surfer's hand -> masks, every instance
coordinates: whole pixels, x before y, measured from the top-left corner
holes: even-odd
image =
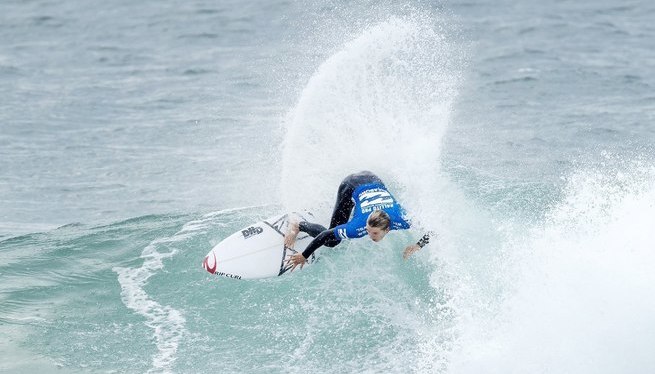
[[[414,245],[407,246],[404,251],[403,253],[403,257],[405,260],[409,258],[411,255],[421,249],[421,247],[417,244],[412,244]]]
[[[291,265],[292,266],[290,270],[292,272],[299,264],[301,270],[307,261],[305,257],[300,253],[296,253],[288,258],[287,261],[287,265]]]
[[[299,223],[294,221],[290,222],[289,221],[288,230],[284,238],[284,246],[287,248],[292,248],[294,247],[297,236],[299,233]]]

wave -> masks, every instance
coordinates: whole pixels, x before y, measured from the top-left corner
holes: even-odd
[[[563,199],[552,207],[543,223],[523,231],[515,229],[505,232],[500,251],[485,264],[489,274],[480,274],[485,267],[479,263],[460,264],[461,268],[475,274],[467,280],[463,275],[458,278],[460,294],[455,307],[459,316],[457,346],[449,356],[449,373],[521,373],[525,372],[632,373],[653,371],[655,361],[647,348],[654,344],[655,326],[651,317],[655,311],[655,302],[651,290],[655,277],[651,270],[655,262],[652,246],[655,236],[652,218],[655,214],[655,170],[651,166],[635,163],[622,170],[580,170],[568,178]],[[493,261],[500,258],[502,263]]]

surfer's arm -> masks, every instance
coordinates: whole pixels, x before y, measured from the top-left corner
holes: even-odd
[[[429,243],[431,236],[433,237],[437,235],[435,233],[430,231],[425,234],[414,244],[409,246],[405,249],[403,254],[403,258],[406,259]]]
[[[287,232],[284,237],[284,244],[285,248],[293,248],[295,244],[298,235],[300,231],[299,224],[295,221],[291,221],[288,226]]]
[[[313,254],[315,250],[322,246],[333,247],[340,243],[341,239],[335,236],[334,230],[329,229],[323,231],[319,234],[313,239],[302,253],[303,257],[308,258]]]
[[[307,247],[302,253],[297,253],[289,257],[286,263],[291,266],[290,272],[292,271],[298,266],[303,267],[309,257],[313,254],[315,250],[324,245],[329,247],[333,247],[337,245],[341,240],[335,236],[333,230],[324,230],[313,239]]]

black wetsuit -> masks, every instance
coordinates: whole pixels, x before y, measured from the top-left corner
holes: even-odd
[[[391,221],[390,229],[406,229],[410,227],[409,221],[405,219],[404,211],[387,190],[380,178],[367,170],[347,176],[340,184],[337,195],[337,199],[330,223],[330,227],[326,228],[319,224],[307,222],[300,222],[299,230],[306,233],[315,238],[302,253],[305,258],[309,258],[314,251],[322,246],[333,247],[340,243],[342,239],[362,237],[367,234],[365,230],[366,220],[371,211],[378,210],[383,210],[389,214]],[[427,233],[418,244],[422,247],[429,240]],[[352,219],[349,221],[353,209],[355,209]]]

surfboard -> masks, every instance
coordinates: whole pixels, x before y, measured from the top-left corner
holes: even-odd
[[[250,225],[232,234],[213,247],[203,261],[202,265],[205,270],[214,275],[236,279],[256,279],[280,276],[286,273],[290,268],[285,262],[287,257],[304,250],[313,238],[302,232],[298,235],[297,240],[293,249],[284,247],[284,237],[291,219],[307,222],[307,218],[314,219],[310,213],[290,213],[276,216]],[[313,253],[308,260],[308,264],[313,263],[316,259]]]

